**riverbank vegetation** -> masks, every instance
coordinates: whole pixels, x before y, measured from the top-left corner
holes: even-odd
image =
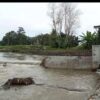
[[[11,52],[31,53],[38,54],[62,54],[60,55],[68,53],[67,54],[67,55],[72,54],[77,55],[75,54],[80,55],[79,51],[80,52],[87,51],[85,52],[88,56],[92,54],[90,53],[87,54],[86,52],[88,51],[90,52],[92,47],[92,45],[96,45],[100,44],[100,30],[99,28],[97,32],[92,32],[94,33],[87,31],[86,33],[82,33],[82,35],[78,36],[76,36],[76,30],[79,25],[78,26],[79,20],[79,16],[80,14],[79,9],[75,8],[77,7],[72,4],[68,3],[61,3],[57,4],[55,3],[51,3],[48,7],[48,14],[51,20],[52,29],[50,33],[42,33],[36,36],[32,37],[27,36],[25,31],[23,27],[18,27],[18,30],[16,31],[12,30],[6,33],[5,35],[0,42],[0,51]]]
[[[60,33],[58,36],[55,30],[53,29],[51,33],[41,34],[38,35],[34,37],[28,37],[25,33],[24,28],[20,27],[19,28],[17,32],[13,31],[11,31],[5,34],[5,35],[1,41],[0,42],[0,51],[4,51],[21,52],[29,52],[33,53],[34,51],[34,53],[39,52],[37,53],[44,52],[63,52],[67,51],[68,53],[68,51],[72,52],[73,50],[73,52],[77,51],[90,50],[91,52],[92,45],[96,44],[96,45],[100,44],[99,39],[100,41],[99,37],[100,39],[99,34],[100,34],[99,30],[98,32],[91,33],[93,32],[86,31],[88,32],[82,34],[80,37],[81,37],[79,41],[79,37],[78,37],[74,35],[68,36],[66,37],[65,33]],[[70,40],[67,40],[68,39]]]
[[[73,56],[71,55],[76,56],[76,55],[79,56],[77,55],[82,56],[83,54],[83,56],[87,55],[85,56],[91,56],[92,54],[91,50],[80,49],[80,47],[66,48],[67,49],[63,48],[50,48],[52,47],[37,45],[39,46],[35,45],[12,45],[10,46],[0,46],[0,52],[10,52],[25,53],[29,54],[44,55],[62,55],[63,56],[64,55],[69,56]]]

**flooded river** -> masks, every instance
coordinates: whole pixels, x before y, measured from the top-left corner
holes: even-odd
[[[44,57],[45,56],[32,55],[13,53],[7,53],[1,52],[0,55],[0,86],[4,84],[8,79],[16,77],[32,77],[34,80],[36,84],[44,84],[42,85],[38,85],[20,86],[19,87],[17,86],[9,88],[11,89],[5,90],[1,88],[0,89],[0,100],[88,100],[89,97],[94,93],[99,82],[99,74],[88,71],[75,70],[59,69],[46,69],[41,66],[40,65],[41,61]],[[3,66],[6,61],[6,65],[5,67]],[[100,100],[100,98],[98,99],[94,99],[96,100]]]

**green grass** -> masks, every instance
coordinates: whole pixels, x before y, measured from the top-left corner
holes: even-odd
[[[37,45],[39,46],[35,45],[14,45],[12,46],[0,46],[0,51],[3,52],[14,52],[23,53],[34,54],[49,55],[57,55],[68,54],[69,55],[70,54],[75,55],[73,54],[77,55],[79,51],[79,53],[80,53],[84,51],[88,52],[85,50],[80,46],[75,47],[71,48],[65,48],[67,49],[59,48],[54,48],[47,46],[45,46]],[[43,48],[45,47],[45,49]]]

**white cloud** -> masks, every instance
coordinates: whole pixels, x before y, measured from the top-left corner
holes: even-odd
[[[50,19],[47,15],[47,8],[48,10],[47,5],[49,3],[0,3],[0,31],[1,35],[0,36],[0,40],[4,35],[5,33],[9,31],[14,30],[16,31],[17,30],[19,26],[21,26],[25,29],[26,33],[30,36],[33,36],[37,34],[50,32],[51,27],[50,24]],[[82,11],[82,15],[80,17],[81,26],[78,32],[78,34],[81,34],[82,32],[86,32],[87,30],[92,31],[94,31],[93,26],[95,25],[99,25],[100,23],[100,12],[99,14],[100,7],[100,3],[74,3],[78,5],[76,6]]]
[[[0,3],[0,32],[4,34],[0,37],[1,39],[2,37],[5,33],[6,32],[11,31],[9,30],[14,30],[15,28],[15,32],[19,26],[25,27],[23,28],[26,30],[27,34],[32,36],[33,35],[35,34],[35,30],[37,35],[37,31],[39,35],[40,32],[46,32],[50,30],[49,21],[49,16],[48,18],[46,11],[47,13],[47,3]]]
[[[88,30],[93,32],[94,31],[95,31],[93,27],[93,26],[98,25],[100,25],[100,11],[99,13],[100,7],[100,3],[79,3],[78,6],[83,13],[80,17],[81,22],[81,26],[80,30],[82,30],[79,32],[86,32]]]

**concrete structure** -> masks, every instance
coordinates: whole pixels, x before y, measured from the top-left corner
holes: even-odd
[[[93,67],[99,67],[100,61],[100,45],[93,45],[92,48],[92,57]]]
[[[93,69],[92,66],[92,57],[90,56],[49,56],[44,60],[43,59],[42,64],[44,67],[51,68],[60,68],[75,69]]]
[[[100,61],[100,45],[93,45],[92,48],[92,56],[48,56],[45,58],[44,59],[41,64],[42,65],[45,67],[50,68],[60,68],[75,69],[97,69],[99,67]]]
[[[96,25],[98,26],[94,26],[94,27],[96,30],[96,31],[100,30],[100,25]]]

